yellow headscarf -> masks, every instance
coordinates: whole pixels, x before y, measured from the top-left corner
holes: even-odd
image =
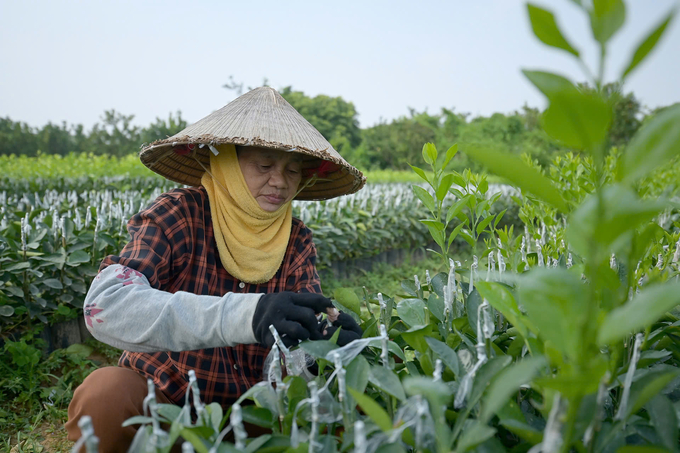
[[[201,182],[208,194],[215,239],[221,261],[227,271],[239,280],[251,283],[263,283],[271,280],[281,265],[289,240],[292,223],[292,203],[288,202],[273,212],[263,210],[250,192],[241,171],[234,145],[218,145],[219,155],[210,154],[210,171],[206,171],[202,177]]]

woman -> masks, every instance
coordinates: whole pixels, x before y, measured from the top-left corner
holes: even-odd
[[[274,341],[268,327],[273,324],[289,346],[307,339],[329,338],[339,325],[343,327],[338,343],[346,343],[361,336],[361,330],[349,316],[342,313],[333,326],[320,326],[315,315],[333,308],[331,301],[322,296],[315,265],[316,253],[311,233],[301,221],[292,217],[292,199],[325,199],[358,191],[366,181],[361,173],[345,161],[319,133],[273,89],[264,87],[253,90],[174,136],[145,147],[139,156],[144,164],[164,177],[191,187],[165,193],[129,221],[128,230],[132,238],[119,255],[105,257],[85,299],[85,315],[88,328],[97,339],[124,350],[117,366],[95,370],[76,391],[69,409],[68,438],[74,440],[81,435],[76,423],[82,415],[90,415],[103,451],[126,451],[137,427],[120,427],[123,421],[142,412],[142,402],[147,393],[146,378],[154,379],[158,402],[182,404],[188,386],[188,370],[195,370],[203,401],[220,403],[225,409],[250,387],[262,380],[263,362]]]

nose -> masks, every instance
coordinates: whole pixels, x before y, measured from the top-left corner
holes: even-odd
[[[285,168],[280,168],[277,166],[272,169],[268,182],[270,186],[275,187],[279,189],[286,189],[288,184],[284,174]]]

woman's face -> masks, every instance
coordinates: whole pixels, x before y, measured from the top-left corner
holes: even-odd
[[[294,197],[301,181],[302,169],[302,156],[298,153],[252,147],[238,147],[238,158],[240,167],[246,183],[252,195],[263,210],[270,212],[275,211]]]

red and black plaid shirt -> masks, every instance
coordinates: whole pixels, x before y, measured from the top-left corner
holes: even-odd
[[[239,281],[230,275],[221,264],[214,239],[208,196],[203,186],[198,188],[176,189],[157,198],[149,207],[132,217],[127,226],[132,238],[119,255],[106,256],[100,267],[100,271],[112,264],[122,264],[143,273],[154,288],[172,293],[183,291],[201,295],[222,296],[228,292],[241,293],[269,293],[285,291],[321,293],[319,278],[315,268],[316,254],[311,232],[300,220],[293,218],[290,239],[281,267],[269,282],[261,284],[251,284]],[[217,402],[224,407],[230,406],[249,388],[263,379],[263,366],[268,350],[256,344],[245,344],[236,346],[177,352],[142,353],[125,351],[119,361],[119,366],[132,369],[145,376],[150,377],[171,401],[181,405],[188,385],[188,370],[195,370],[202,398],[206,403]]]

